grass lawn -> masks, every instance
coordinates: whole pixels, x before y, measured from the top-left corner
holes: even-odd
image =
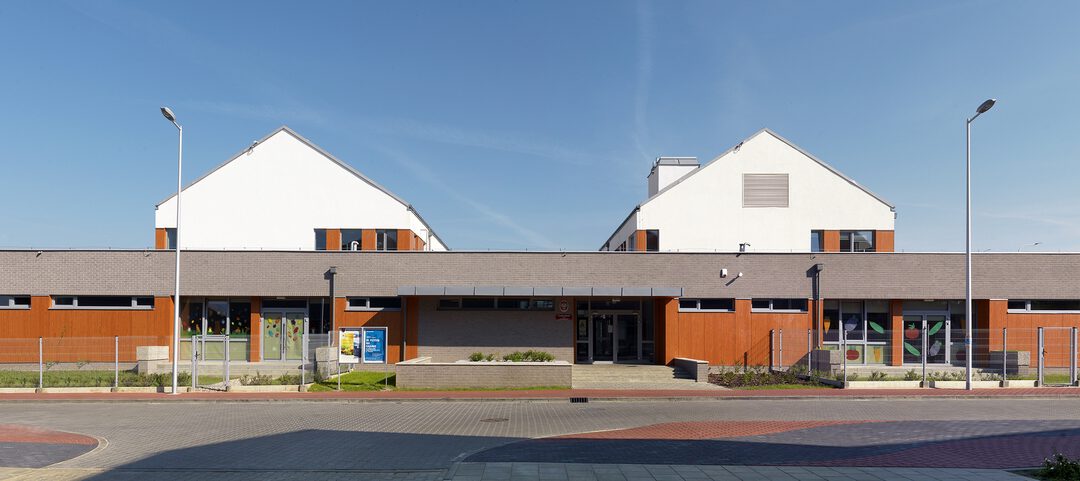
[[[76,371],[44,371],[44,387],[113,387],[115,379],[115,371],[103,370],[78,370]],[[171,373],[155,374],[140,374],[129,371],[120,371],[119,376],[119,386],[124,387],[138,387],[171,386]],[[0,371],[0,387],[11,387],[34,388],[38,387],[39,380],[37,371]],[[200,384],[210,384],[221,382],[222,376],[200,376]],[[189,386],[191,382],[190,375],[181,372],[179,380],[180,386]]]
[[[354,371],[340,375],[342,391],[380,391],[384,389],[384,385],[390,389],[395,389],[396,375],[391,373],[360,371]],[[313,384],[308,388],[308,392],[321,392],[336,391],[338,384],[336,378]]]

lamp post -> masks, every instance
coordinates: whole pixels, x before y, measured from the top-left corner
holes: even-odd
[[[965,332],[965,352],[966,380],[965,389],[972,390],[972,326],[973,322],[972,311],[972,255],[971,251],[972,231],[971,184],[971,124],[977,117],[991,109],[995,105],[996,99],[988,99],[978,107],[975,115],[966,121],[966,267]]]
[[[172,360],[172,394],[178,394],[178,368],[179,346],[180,302],[180,227],[182,177],[182,157],[183,135],[182,126],[176,122],[176,117],[168,107],[161,107],[161,114],[177,128],[179,137],[178,146],[176,209],[175,243],[173,247],[175,251],[175,271],[174,302],[173,333]]]
[[[1017,252],[1021,252],[1024,247],[1033,247],[1037,246],[1041,244],[1041,242],[1034,242],[1034,243],[1022,245],[1017,250]]]

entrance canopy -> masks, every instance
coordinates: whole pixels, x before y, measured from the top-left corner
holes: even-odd
[[[677,287],[568,287],[542,286],[403,286],[398,288],[397,295],[402,296],[483,296],[487,297],[496,296],[566,296],[613,297],[683,297],[683,288]]]

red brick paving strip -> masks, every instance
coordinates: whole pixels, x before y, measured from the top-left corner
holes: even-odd
[[[695,440],[729,438],[769,434],[827,426],[864,423],[873,421],[711,421],[707,422],[681,422],[657,424],[635,428],[558,436],[545,439],[577,439],[660,440]]]
[[[29,426],[9,424],[0,424],[0,443],[29,443],[62,444],[95,445],[99,442],[93,437],[78,434],[48,430]]]
[[[923,397],[1080,397],[1080,388],[1031,388],[979,389],[972,391],[941,389],[893,389],[871,390],[815,389],[770,390],[706,390],[698,391],[676,390],[605,390],[473,391],[421,391],[331,392],[310,393],[288,392],[271,393],[215,392],[182,393],[176,396],[160,393],[0,393],[0,401],[23,400],[30,401],[53,400],[69,401],[82,400],[90,401],[115,400],[191,401],[212,400],[256,401],[318,399],[341,400],[376,400],[499,399],[566,399],[578,397],[617,399],[622,398],[638,399],[659,398],[711,398],[715,399],[736,398],[876,398]]]

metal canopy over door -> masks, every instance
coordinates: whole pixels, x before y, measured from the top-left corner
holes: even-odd
[[[306,312],[301,309],[290,310],[286,309],[263,310],[261,331],[262,361],[289,360],[303,360],[303,342],[306,336]]]

